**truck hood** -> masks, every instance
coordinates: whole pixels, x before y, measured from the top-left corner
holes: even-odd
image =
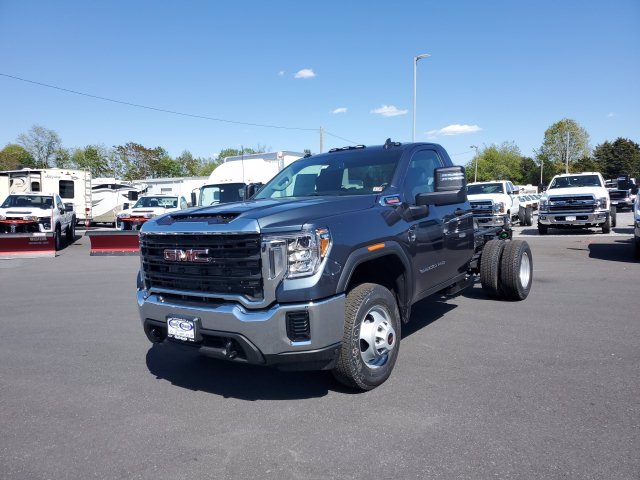
[[[123,216],[127,215],[138,216],[143,216],[146,214],[152,214],[156,216],[172,212],[179,209],[175,208],[153,207],[141,207],[139,208],[134,208],[122,210],[119,214]]]
[[[38,216],[39,217],[51,217],[51,209],[44,209],[28,207],[9,207],[11,208],[1,209],[0,207],[0,215],[4,215],[10,217]]]
[[[148,230],[160,220],[164,224],[169,216],[178,219],[182,216],[194,218],[214,218],[218,216],[232,218],[224,226],[224,231],[233,231],[234,224],[256,223],[261,232],[277,232],[299,230],[306,224],[325,217],[368,209],[375,205],[376,195],[358,196],[318,197],[282,199],[264,199],[222,204],[213,206],[194,208],[181,211],[177,214],[164,216],[149,222],[144,228]]]
[[[493,193],[495,194],[476,194],[468,195],[468,197],[469,201],[478,200],[493,200],[502,201],[502,197],[506,196],[504,195],[506,194],[497,193]]]
[[[549,196],[566,195],[588,195],[592,194],[596,196],[596,198],[608,197],[608,192],[605,188],[601,187],[574,187],[572,188],[556,188],[547,190],[544,195],[548,198]]]

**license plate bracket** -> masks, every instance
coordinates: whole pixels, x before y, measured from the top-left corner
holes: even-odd
[[[200,333],[201,327],[199,317],[194,317],[182,315],[167,315],[166,319],[167,331],[167,337],[170,339],[187,343],[194,343],[199,342],[203,339]]]
[[[566,216],[566,221],[576,221],[576,216]]]

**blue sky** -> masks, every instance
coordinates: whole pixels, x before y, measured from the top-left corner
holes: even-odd
[[[187,149],[197,156],[214,156],[223,148],[266,146],[271,150],[320,151],[318,128],[325,128],[324,149],[355,143],[380,144],[387,138],[410,142],[412,133],[413,57],[426,52],[432,57],[418,61],[416,140],[442,143],[456,163],[464,164],[473,157],[472,145],[514,142],[526,156],[541,145],[545,129],[562,118],[573,118],[589,132],[592,146],[621,136],[640,142],[640,0],[580,1],[322,1],[147,2],[119,1],[0,1],[0,73],[127,102],[203,116],[248,123],[291,127],[271,128],[212,121],[135,108],[58,91],[0,76],[0,147],[12,141],[36,123],[58,132],[66,148],[98,143],[111,146],[133,141],[149,147],[162,146],[175,156]]]

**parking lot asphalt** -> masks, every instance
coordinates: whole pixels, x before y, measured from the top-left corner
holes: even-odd
[[[369,393],[354,393],[338,385],[327,372],[289,372],[227,363],[178,351],[166,345],[151,346],[142,332],[135,301],[135,280],[139,257],[89,257],[88,239],[80,237],[55,258],[0,260],[0,477],[4,479],[196,479],[253,478],[276,479],[409,479],[516,479],[640,479],[640,263],[633,260],[631,214],[620,214],[614,234],[557,231],[548,237],[538,237],[535,227],[516,227],[516,235],[530,242],[534,259],[534,281],[530,297],[521,303],[489,300],[478,285],[452,298],[430,298],[415,306],[410,324],[404,328],[398,363],[389,381]]]

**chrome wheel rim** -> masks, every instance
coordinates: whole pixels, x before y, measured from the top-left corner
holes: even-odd
[[[360,353],[362,359],[365,364],[371,368],[375,369],[384,366],[388,361],[390,353],[394,350],[397,341],[397,337],[391,321],[391,317],[388,311],[383,306],[375,306],[366,313],[360,327],[359,341]]]
[[[531,262],[528,253],[524,252],[521,259],[519,274],[521,285],[525,288],[529,283],[531,275]]]

